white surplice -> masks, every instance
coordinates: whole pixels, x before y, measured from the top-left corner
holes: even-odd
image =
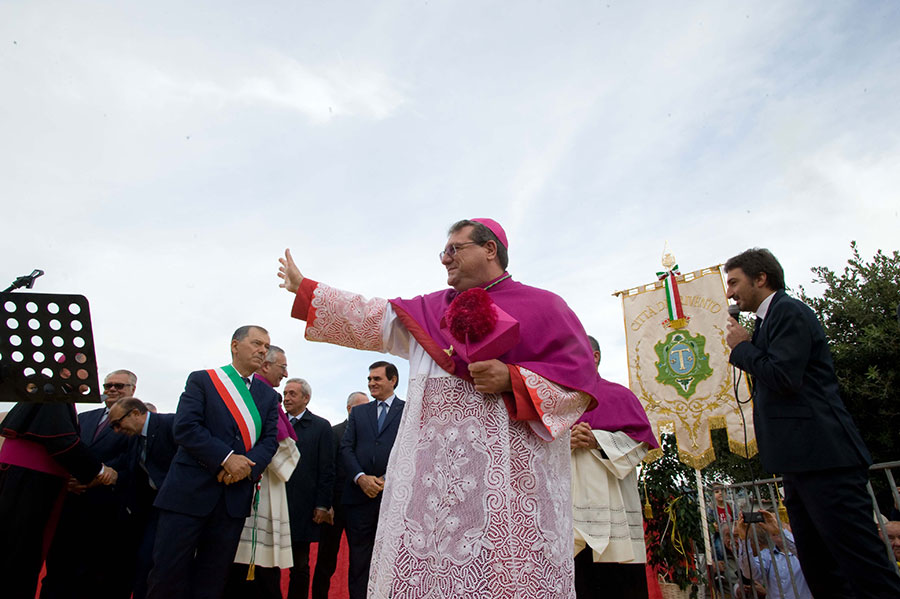
[[[576,449],[571,452],[574,532],[574,551],[576,555],[587,546],[593,551],[593,562],[646,563],[646,557],[640,495],[637,484],[636,467],[648,451],[647,444],[633,440],[624,433],[592,430],[598,444],[598,449]]]
[[[288,437],[279,441],[278,448],[260,481],[258,513],[252,514],[246,519],[234,562],[241,564],[249,564],[254,555],[253,541],[254,527],[256,532],[255,553],[255,565],[262,567],[290,568],[293,564],[286,484],[300,460],[300,454],[295,441]]]

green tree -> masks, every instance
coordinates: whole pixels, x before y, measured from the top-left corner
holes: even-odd
[[[814,282],[825,284],[822,297],[809,297],[801,286],[800,297],[818,314],[828,337],[843,400],[856,423],[876,462],[900,460],[900,403],[897,396],[900,383],[900,326],[897,319],[897,310],[900,303],[900,254],[895,250],[891,256],[879,250],[869,263],[861,259],[856,242],[851,242],[851,256],[841,274],[821,265],[811,269],[815,275]]]
[[[754,454],[749,460],[742,456],[730,451],[726,429],[713,429],[711,433],[712,444],[717,458],[702,470],[704,485],[708,485],[714,482],[732,483],[739,482],[746,482],[766,478],[768,474],[762,467],[758,453]],[[745,416],[748,421],[748,426],[752,426],[752,413],[749,405],[744,406]]]

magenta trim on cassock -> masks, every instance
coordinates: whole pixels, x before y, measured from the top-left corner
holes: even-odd
[[[0,448],[0,463],[3,463],[33,470],[60,477],[69,477],[69,472],[54,460],[49,454],[44,446],[38,443],[24,439],[12,438],[6,438]]]
[[[278,415],[276,439],[279,441],[289,437],[295,441],[297,440],[297,435],[290,423],[291,422],[280,404],[277,408]]]
[[[277,406],[278,417],[276,438],[278,442],[289,437],[295,441],[297,440],[296,433],[291,425],[288,417],[284,411],[280,402]],[[274,386],[264,377],[260,375],[254,375],[254,379],[257,379],[274,389]]]
[[[649,430],[650,441],[645,437],[643,424],[636,428],[632,425],[616,429],[610,429],[606,428],[607,415],[603,410],[604,406],[598,402],[598,406],[584,413],[577,422],[587,422],[593,429],[602,430],[621,430],[634,440],[647,441],[651,448],[655,448],[659,446],[650,426],[645,413],[634,393],[627,387],[600,377],[601,384],[600,388],[606,402],[615,405],[630,406],[635,405],[639,408]]]
[[[596,399],[598,404],[594,410],[601,418],[599,429],[624,432],[637,441],[647,442],[652,448],[658,446],[645,412],[635,396],[625,397],[599,376],[593,362],[593,354],[583,327],[577,317],[560,297],[548,291],[524,285],[507,277],[489,288],[488,292],[495,304],[519,322],[520,338],[517,345],[497,359],[505,363],[520,366],[564,387],[584,392]],[[389,301],[394,308],[419,325],[408,329],[423,347],[447,349],[456,342],[448,333],[441,332],[440,322],[450,303],[458,293],[453,288],[409,299],[397,298]],[[454,353],[449,360],[435,360],[448,372],[470,381],[467,362]]]

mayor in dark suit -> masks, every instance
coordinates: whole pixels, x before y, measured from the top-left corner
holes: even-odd
[[[730,362],[752,376],[754,426],[762,465],[769,472],[783,474],[786,505],[803,572],[815,599],[877,598],[900,597],[900,580],[877,534],[871,501],[866,491],[867,473],[871,458],[839,394],[839,387],[824,331],[812,309],[785,294],[783,268],[767,249],[750,249],[726,262],[727,297],[732,298],[742,311],[755,312],[757,319],[752,337],[733,319],[729,319],[726,341],[731,348]]]
[[[340,452],[341,443],[349,420],[345,420],[331,427],[335,449],[334,454],[335,474],[332,499],[332,506],[333,514],[331,523],[323,523],[320,528],[320,534],[312,587],[312,599],[328,599],[331,579],[336,569],[341,540],[346,527],[346,508],[342,505],[343,491],[347,481],[347,475]],[[348,414],[354,407],[368,403],[368,396],[363,392],[356,391],[350,394],[347,400],[347,410]]]
[[[118,484],[129,517],[127,529],[130,535],[133,550],[129,556],[133,561],[132,568],[134,572],[133,599],[144,599],[147,592],[147,579],[152,566],[152,553],[158,522],[158,510],[152,506],[158,491],[164,483],[177,449],[173,434],[174,414],[158,414],[149,412],[146,404],[136,397],[122,398],[111,407],[109,415],[110,426],[114,432],[130,437],[127,467]]]
[[[343,503],[346,507],[347,526],[346,530],[349,549],[348,583],[350,599],[365,599],[372,553],[377,529],[379,512],[388,460],[397,434],[404,404],[393,392],[399,381],[398,368],[389,362],[379,361],[369,367],[368,386],[374,401],[353,408],[349,413],[348,422],[342,441],[341,452],[348,478],[343,495]]]
[[[309,384],[305,379],[293,378],[286,381],[284,391],[284,407],[297,438],[297,446],[301,456],[300,461],[286,485],[290,522],[293,565],[290,570],[288,599],[307,599],[309,595],[310,572],[309,565],[309,543],[319,541],[320,523],[332,521],[331,501],[334,477],[333,444],[331,425],[327,420],[312,413],[308,408],[312,392]]]
[[[129,538],[126,531],[127,517],[118,485],[89,488],[77,487],[67,496],[46,564],[47,573],[41,585],[41,599],[127,599],[131,592],[131,576],[128,563]],[[96,459],[125,475],[128,443],[126,438],[113,432],[109,417],[110,409],[119,399],[132,396],[137,388],[137,376],[129,370],[121,369],[110,372],[105,378],[103,385],[105,406],[81,413],[78,417],[82,443]]]
[[[271,386],[253,378],[253,373],[262,365],[269,347],[269,335],[262,327],[244,326],[236,330],[231,341],[232,363],[224,367],[190,373],[177,408],[174,424],[174,436],[178,448],[166,479],[159,491],[154,504],[160,511],[148,596],[154,599],[193,598],[217,598],[222,596],[228,569],[234,558],[245,518],[250,515],[255,482],[266,468],[277,448],[277,398]]]

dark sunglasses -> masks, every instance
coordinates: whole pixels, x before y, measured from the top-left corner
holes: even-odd
[[[121,427],[121,422],[130,415],[134,410],[128,412],[119,418],[114,420],[110,420],[110,426],[113,431],[118,431]]]
[[[131,384],[121,383],[103,383],[103,389],[107,391],[111,389],[121,390],[128,386],[132,386]]]

